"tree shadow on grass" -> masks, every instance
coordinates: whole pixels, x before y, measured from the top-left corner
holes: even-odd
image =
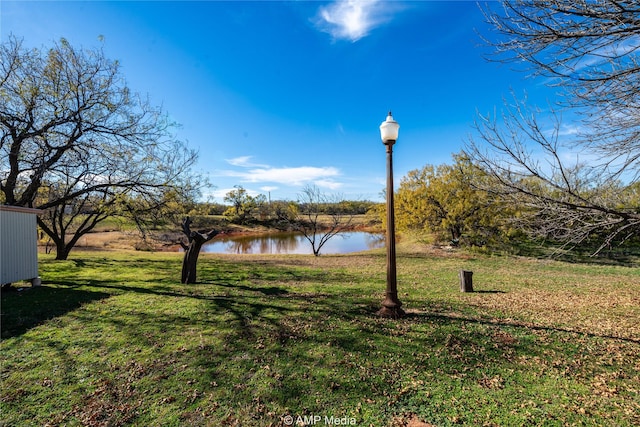
[[[217,282],[203,282],[203,284],[209,284],[226,288],[230,288],[253,292],[258,292],[270,296],[275,296],[288,294],[290,292],[287,290],[279,287],[273,286],[266,287],[258,286],[250,286],[234,284],[223,283]]]
[[[367,313],[360,306],[354,308],[350,298],[343,295],[335,296],[317,292],[294,292],[297,283],[315,282],[333,279],[340,281],[356,281],[357,277],[340,272],[334,273],[319,269],[308,271],[295,268],[283,273],[281,269],[267,265],[248,267],[224,262],[222,271],[210,271],[203,275],[204,280],[194,285],[184,286],[171,279],[146,281],[141,285],[123,283],[109,279],[69,279],[46,282],[41,287],[18,293],[2,294],[2,338],[15,337],[51,319],[62,316],[88,303],[124,293],[135,293],[168,297],[196,299],[210,302],[210,310],[222,310],[230,314],[234,319],[232,323],[236,333],[242,336],[251,335],[256,325],[251,318],[271,324],[275,334],[286,337],[290,332],[274,319],[283,315],[288,318],[292,306],[298,311],[298,301],[307,309],[318,313],[319,317],[337,315],[347,318],[353,318]],[[86,266],[85,262],[81,260],[75,265]]]
[[[3,293],[1,303],[1,337],[4,339],[18,336],[50,319],[61,316],[82,306],[87,303],[110,297],[111,293],[81,289],[77,289],[78,285],[51,287],[45,285],[31,288],[22,292]]]

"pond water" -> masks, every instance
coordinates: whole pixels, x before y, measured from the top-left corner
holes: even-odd
[[[310,243],[302,234],[291,232],[282,232],[259,235],[218,236],[211,241],[202,246],[202,252],[215,253],[244,254],[313,254]],[[320,250],[320,254],[337,254],[355,252],[384,247],[385,242],[384,234],[361,232],[342,232],[330,238]]]

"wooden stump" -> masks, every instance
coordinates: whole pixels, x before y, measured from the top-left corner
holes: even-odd
[[[473,272],[471,271],[460,270],[459,274],[460,282],[460,291],[463,292],[473,292],[472,278]]]

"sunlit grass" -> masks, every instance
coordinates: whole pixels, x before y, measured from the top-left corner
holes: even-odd
[[[280,426],[289,416],[342,416],[366,426],[400,426],[415,418],[436,425],[634,425],[640,422],[640,275],[635,268],[564,263],[518,258],[413,253],[400,249],[398,261],[400,296],[409,315],[398,322],[375,317],[385,286],[385,259],[382,251],[338,256],[238,256],[203,254],[199,264],[199,284],[179,284],[181,255],[145,253],[74,253],[74,260],[59,262],[43,255],[41,265],[42,287],[2,294],[2,373],[1,418],[5,425],[205,425]],[[474,294],[460,294],[456,276],[461,268],[474,271]]]

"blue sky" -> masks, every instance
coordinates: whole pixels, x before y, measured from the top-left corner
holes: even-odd
[[[491,113],[512,90],[544,103],[553,94],[537,81],[527,79],[525,74],[484,58],[490,52],[478,35],[490,31],[475,1],[351,1],[329,2],[305,1],[278,2],[272,1],[111,1],[107,2],[57,1],[1,1],[0,6],[0,36],[4,42],[10,33],[24,39],[25,46],[44,47],[63,37],[76,47],[103,47],[107,57],[118,60],[130,89],[149,96],[153,104],[162,106],[181,127],[175,133],[201,154],[195,170],[207,175],[215,187],[207,192],[218,201],[237,184],[256,194],[269,194],[271,198],[295,200],[305,184],[317,185],[326,193],[338,193],[347,199],[380,200],[386,177],[386,159],[378,128],[390,108],[401,127],[394,153],[395,184],[410,170],[451,161],[451,154],[461,150],[478,112]]]

